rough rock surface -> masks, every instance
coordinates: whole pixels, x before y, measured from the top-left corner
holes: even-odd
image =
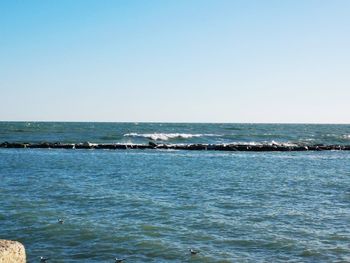
[[[0,263],[26,263],[26,255],[24,246],[20,243],[16,241],[4,240],[0,240]]]
[[[148,144],[117,144],[113,143],[105,144],[99,144],[87,142],[82,143],[70,144],[57,142],[53,143],[49,142],[36,143],[20,142],[4,142],[0,144],[0,148],[40,148],[63,149],[162,149],[185,150],[201,150],[224,151],[251,151],[255,152],[276,151],[313,151],[336,150],[345,150],[350,151],[350,145],[325,145],[321,144],[311,145],[295,145],[273,144],[248,145],[242,144],[167,144],[157,144],[153,142],[149,142]]]

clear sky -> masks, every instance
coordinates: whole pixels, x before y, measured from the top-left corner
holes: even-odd
[[[2,0],[0,7],[0,120],[111,121],[219,122],[265,122],[350,123],[350,1],[346,0],[282,0],[271,1],[255,0],[229,1],[211,0],[142,0],[138,1],[74,0],[30,1]]]

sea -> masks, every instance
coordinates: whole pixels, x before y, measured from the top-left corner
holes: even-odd
[[[350,262],[350,151],[256,152],[237,152],[140,149],[114,150],[82,149],[14,149],[0,148],[0,239],[18,240],[25,245],[28,263],[40,262],[40,256],[49,258],[48,262],[115,262],[115,258],[125,259],[125,262],[312,262]],[[81,142],[147,144],[151,142],[173,144],[207,143],[268,144],[291,144],[304,145],[325,144],[350,145],[350,125],[273,124],[143,123],[0,122],[0,142],[55,142],[76,143]],[[193,249],[200,252],[193,256],[188,250]]]

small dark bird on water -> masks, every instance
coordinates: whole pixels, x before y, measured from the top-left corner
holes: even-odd
[[[58,218],[58,223],[61,224],[65,223],[64,222],[64,220],[60,218],[59,220]]]
[[[40,258],[40,262],[45,263],[50,259],[48,258],[46,258],[41,256]]]
[[[189,248],[189,253],[190,251],[191,255],[195,255],[201,252],[197,250],[195,250],[191,248],[190,250]]]
[[[123,263],[125,259],[126,258],[121,259],[117,258],[115,258],[115,263]]]

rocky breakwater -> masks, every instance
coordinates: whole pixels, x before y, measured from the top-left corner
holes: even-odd
[[[0,148],[35,148],[58,149],[107,149],[111,150],[124,149],[162,149],[185,150],[195,150],[200,151],[204,150],[211,151],[249,151],[256,152],[279,151],[314,151],[337,150],[350,150],[350,145],[295,145],[273,144],[259,144],[255,145],[245,144],[158,144],[150,141],[149,144],[119,144],[113,143],[105,144],[89,143],[91,142],[78,143],[44,142],[39,143],[17,142],[5,142],[0,144]]]
[[[19,242],[15,241],[5,240],[1,240],[0,238],[0,263],[25,263],[26,261],[26,255],[24,246]]]

